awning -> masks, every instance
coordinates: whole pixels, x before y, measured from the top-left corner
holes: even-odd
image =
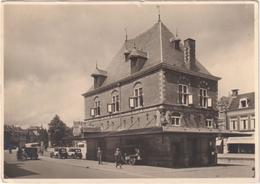
[[[253,136],[249,137],[229,137],[227,141],[227,144],[255,144],[255,141]]]

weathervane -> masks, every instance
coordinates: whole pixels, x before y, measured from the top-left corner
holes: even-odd
[[[160,7],[161,6],[157,5],[158,13],[158,22],[162,21],[161,20],[160,15]]]
[[[128,39],[127,30],[127,26],[125,29],[125,41],[129,40]]]

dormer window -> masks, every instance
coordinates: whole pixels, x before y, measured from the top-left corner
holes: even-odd
[[[101,86],[104,82],[107,77],[107,72],[98,68],[97,64],[96,67],[95,71],[90,75],[94,78],[94,87],[95,89]]]
[[[246,98],[242,98],[241,100],[240,98],[239,104],[239,108],[247,108],[248,106],[248,99]]]
[[[127,62],[129,58],[130,51],[126,49],[124,52],[125,62]]]
[[[148,52],[145,52],[136,48],[135,46],[132,51],[130,53],[128,57],[130,60],[131,74],[132,74],[141,70],[143,67],[147,59],[148,54],[146,53]]]

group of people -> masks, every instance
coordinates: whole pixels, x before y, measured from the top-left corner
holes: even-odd
[[[124,160],[121,150],[118,148],[117,147],[114,153],[115,163],[116,168],[120,167],[119,168],[121,169],[122,167],[122,163],[123,165]],[[102,153],[103,155],[101,148],[99,147],[98,146],[97,153],[98,164],[102,164]]]

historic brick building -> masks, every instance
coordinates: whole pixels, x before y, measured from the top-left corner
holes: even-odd
[[[85,101],[85,118],[86,126],[100,127],[100,132],[90,134],[86,133],[84,137],[87,139],[88,159],[96,159],[96,150],[99,145],[104,152],[104,160],[109,161],[114,161],[113,153],[118,146],[124,151],[128,147],[138,147],[143,155],[144,163],[150,165],[179,166],[199,166],[216,164],[215,143],[216,136],[220,133],[217,126],[217,105],[218,83],[219,78],[209,73],[196,58],[196,51],[195,40],[188,38],[183,43],[177,35],[173,35],[165,25],[159,20],[150,29],[132,39],[126,39],[122,47],[112,60],[110,64],[106,70],[101,70],[98,66],[92,74],[94,81],[93,87],[83,94]]]

